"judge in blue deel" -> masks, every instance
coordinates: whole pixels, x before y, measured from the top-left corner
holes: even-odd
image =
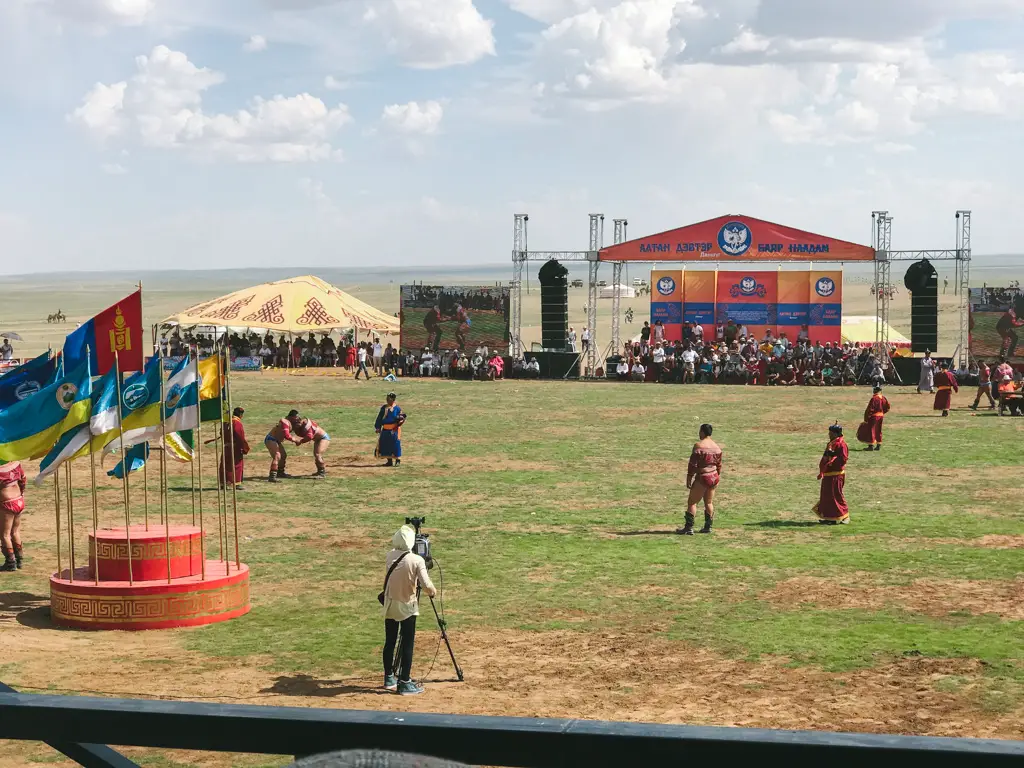
[[[401,446],[401,428],[407,418],[397,403],[397,395],[392,392],[387,395],[387,403],[381,406],[375,424],[375,428],[378,435],[378,441],[375,456],[387,459],[386,466],[400,466],[402,453]]]

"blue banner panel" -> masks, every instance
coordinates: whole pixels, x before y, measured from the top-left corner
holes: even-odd
[[[659,320],[665,325],[673,324],[678,325],[682,324],[683,308],[682,302],[651,302],[651,323],[653,324]]]

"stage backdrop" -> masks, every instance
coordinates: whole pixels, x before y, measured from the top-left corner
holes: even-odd
[[[745,262],[777,262],[790,261],[814,262],[873,261],[876,253],[871,247],[832,238],[741,215],[729,215],[603,248],[598,257],[602,261],[678,262],[682,261]]]
[[[504,352],[509,346],[510,287],[505,286],[451,286],[403,285],[401,289],[400,320],[400,348],[420,350],[428,346],[435,351],[441,349],[461,349],[470,351],[482,346]]]
[[[970,349],[972,356],[992,364],[999,355],[1005,355],[1011,364],[1018,366],[1024,363],[1024,343],[1017,343],[1024,335],[1024,294],[1019,287],[1005,288],[970,288]]]
[[[762,339],[767,329],[775,335],[786,333],[788,339],[795,342],[803,325],[807,325],[810,340],[837,343],[841,342],[842,302],[842,271],[780,271],[722,272],[685,270],[680,281],[678,272],[664,271],[651,272],[651,322],[661,318],[666,324],[666,338],[675,339],[682,329],[669,336],[667,318],[677,310],[668,308],[666,299],[676,299],[676,292],[662,293],[681,282],[683,287],[681,296],[683,322],[703,325],[705,339],[715,339],[715,324],[724,325],[731,319]]]
[[[683,271],[678,271],[654,271],[651,275],[651,314],[650,321],[652,326],[659,320],[663,323],[665,330],[665,339],[671,341],[682,340],[683,304]]]

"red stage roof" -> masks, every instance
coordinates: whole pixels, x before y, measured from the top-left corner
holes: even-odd
[[[804,261],[809,262],[873,261],[876,253],[871,247],[831,238],[742,215],[728,215],[604,248],[600,253],[600,261],[678,262],[683,261],[752,262]]]

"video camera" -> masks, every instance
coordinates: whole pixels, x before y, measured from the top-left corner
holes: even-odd
[[[431,554],[429,535],[420,533],[421,526],[426,523],[426,517],[407,517],[404,524],[411,525],[415,531],[415,539],[412,552],[423,558],[428,569],[433,569],[434,563]]]

